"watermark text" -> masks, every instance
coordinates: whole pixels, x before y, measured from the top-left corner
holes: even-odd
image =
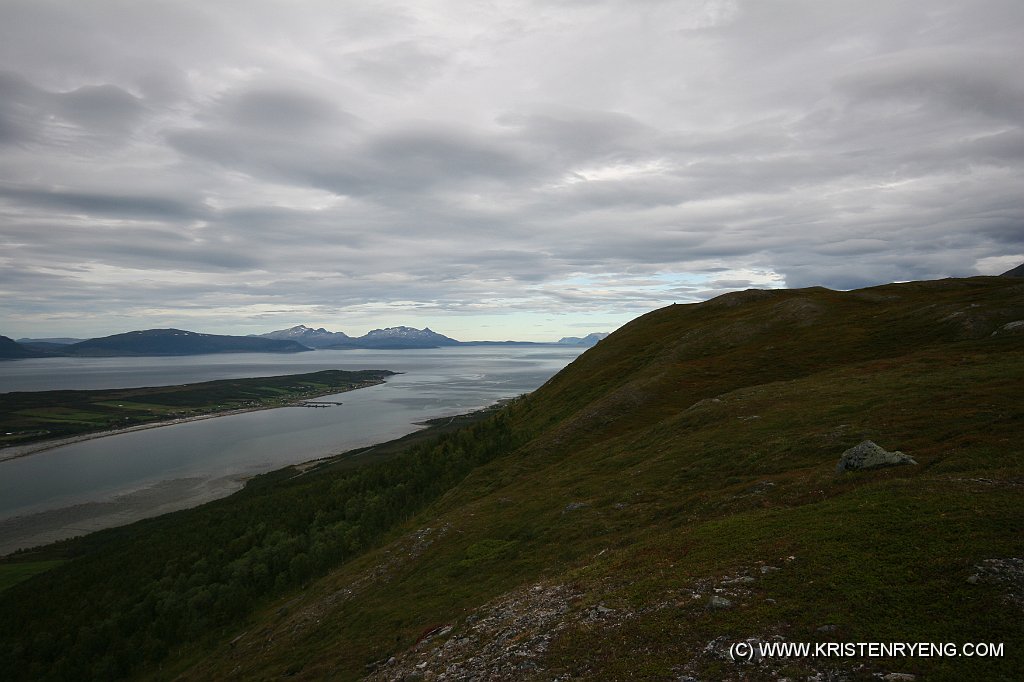
[[[936,657],[1002,657],[1004,653],[1004,643],[969,643],[895,642],[827,642],[813,643],[748,640],[730,644],[729,653],[731,660],[751,662],[763,659],[780,658],[911,658]]]

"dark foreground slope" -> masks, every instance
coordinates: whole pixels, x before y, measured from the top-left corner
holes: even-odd
[[[538,391],[447,446],[449,452],[477,452],[418,506],[394,516],[382,542],[343,547],[341,566],[295,590],[287,569],[281,586],[213,629],[184,635],[159,660],[134,669],[156,679],[439,679],[779,679],[871,679],[875,673],[913,673],[924,679],[1018,679],[1024,663],[1024,476],[1020,438],[1024,328],[1024,285],[1005,277],[891,285],[847,293],[817,289],[730,294],[700,305],[672,306],[641,317],[598,344]],[[873,657],[765,659],[749,665],[728,660],[729,644],[746,641],[1003,643],[1002,657]],[[913,455],[919,465],[835,474],[840,453],[865,439]],[[8,590],[0,605],[11,612],[70,581],[78,559]],[[339,495],[303,494],[309,534],[333,517],[348,488],[324,484]],[[156,594],[137,617],[158,616],[166,598]],[[78,633],[66,645],[84,647],[88,634]],[[99,589],[87,581],[74,586],[79,593]]]

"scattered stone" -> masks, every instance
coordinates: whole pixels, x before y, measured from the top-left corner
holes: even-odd
[[[838,629],[838,626],[834,624],[826,624],[817,628],[816,631],[820,633],[826,633],[833,632]]]
[[[974,567],[975,573],[967,578],[967,582],[971,584],[985,583],[1001,587],[1004,591],[1004,601],[1014,604],[1024,610],[1024,558],[1010,557],[1012,558],[1001,558],[987,559]]]
[[[581,502],[571,502],[563,509],[563,513],[575,511],[586,507],[588,504]]]
[[[866,440],[855,446],[845,451],[842,455],[836,469],[836,475],[841,474],[847,471],[872,469],[882,467],[917,463],[913,458],[899,451],[888,452],[870,440]]]
[[[734,578],[723,580],[720,584],[730,586],[736,585],[751,584],[755,582],[755,578],[748,576],[739,576]]]
[[[706,608],[718,610],[731,608],[734,603],[730,600],[716,595],[712,595],[709,600]]]
[[[762,574],[766,574],[774,572],[781,570],[777,567],[768,565],[760,566],[760,570]]]
[[[775,482],[765,480],[767,481],[762,481],[752,486],[746,490],[746,494],[758,495],[767,493],[772,488],[776,486]]]
[[[570,603],[580,596],[566,586],[538,584],[511,592],[484,606],[454,628],[458,633],[443,641],[441,632],[452,633],[448,626],[439,630],[429,650],[412,648],[397,655],[395,663],[370,675],[365,679],[377,682],[394,682],[411,679],[432,680],[474,680],[509,681],[536,677],[543,672],[543,656],[557,635],[572,620]]]
[[[1008,323],[1004,325],[999,329],[993,333],[993,336],[1000,333],[1024,333],[1024,320],[1019,320]]]
[[[707,407],[713,404],[721,403],[723,401],[721,399],[716,397],[717,398],[706,398],[699,401],[690,406],[686,411],[690,411],[699,409]]]
[[[917,679],[915,675],[907,673],[898,673],[895,672],[884,675],[882,679],[888,682],[912,682]]]
[[[729,637],[724,635],[715,638],[708,642],[703,649],[702,655],[721,660],[731,660],[729,654],[729,645],[732,643]]]
[[[364,665],[364,671],[370,673],[374,671],[385,664],[383,660],[379,660]]]

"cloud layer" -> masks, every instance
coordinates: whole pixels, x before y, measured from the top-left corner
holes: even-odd
[[[1024,46],[1024,6],[1016,0],[822,2],[818,0],[564,0],[560,2],[246,2],[228,3],[8,0],[0,8],[0,302],[7,335],[90,335],[165,324],[225,332],[261,331],[302,322],[358,334],[384,324],[427,324],[459,338],[546,338],[613,327],[648,309],[750,286],[859,287],[888,281],[995,273],[1024,261]]]

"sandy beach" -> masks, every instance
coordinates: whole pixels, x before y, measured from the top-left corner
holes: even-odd
[[[278,409],[289,405],[279,405],[275,406],[257,407],[225,411],[168,420],[116,429],[92,432],[64,438],[39,441],[22,445],[10,446],[0,451],[0,462],[30,455],[80,442],[137,431],[208,419],[269,409]]]

